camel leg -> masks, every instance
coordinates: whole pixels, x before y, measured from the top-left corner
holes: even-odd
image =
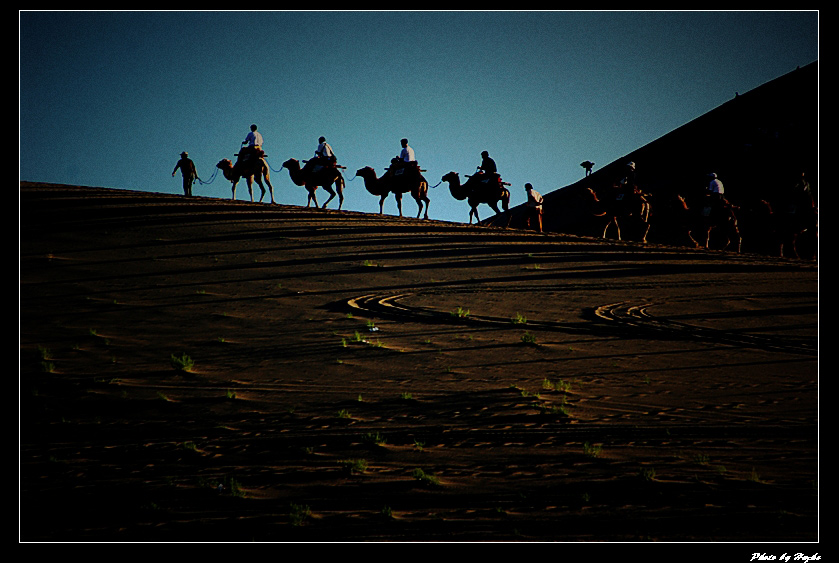
[[[429,219],[428,212],[429,207],[430,203],[430,199],[426,196],[425,197],[424,195],[423,200],[425,204],[425,210],[424,219]]]
[[[252,184],[252,178],[248,177],[246,180],[247,185],[249,194],[250,196],[250,201],[254,203]]]
[[[612,218],[607,224],[603,232],[603,239],[607,238],[607,233],[610,226],[614,223],[617,235],[617,241],[621,241],[620,228],[616,218]]]
[[[400,218],[403,217],[402,206],[402,194],[400,193],[395,193],[396,200]]]
[[[319,207],[316,196],[316,187],[311,188],[307,187],[308,192],[309,194],[307,202],[307,206],[308,208],[313,201],[314,203],[314,207]]]
[[[232,199],[234,200],[236,199],[235,192],[236,194],[236,190],[237,182],[233,182],[232,185]]]
[[[339,176],[335,183],[335,187],[339,198],[339,205],[338,210],[341,211],[344,199],[343,192],[344,186],[345,188],[343,177]]]
[[[331,185],[326,185],[321,187],[325,188],[324,189],[329,195],[328,199],[326,201],[323,205],[322,207],[325,209],[330,201],[332,201],[336,195],[336,194],[332,188]]]
[[[692,231],[688,231],[688,237],[693,243],[696,248],[698,248],[700,247],[700,243],[695,239],[692,233]]]
[[[261,195],[259,200],[260,204],[263,201],[266,191],[262,182],[262,178],[255,178],[255,181],[261,190]]]
[[[265,175],[264,178],[266,184],[267,184],[270,191],[271,201],[272,204],[275,204],[274,194],[273,187],[271,183],[268,175]],[[264,196],[264,191],[263,194]]]
[[[383,205],[385,200],[387,196],[387,194],[384,195],[380,197],[380,215],[383,214]]]

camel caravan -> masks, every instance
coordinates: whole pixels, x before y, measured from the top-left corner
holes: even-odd
[[[593,162],[585,161],[581,165],[585,170],[585,178],[572,190],[561,190],[572,197],[539,199],[538,231],[542,232],[542,214],[547,219],[550,231],[647,243],[650,236],[656,242],[738,252],[743,250],[792,257],[814,257],[817,238],[818,212],[809,185],[803,175],[796,185],[771,202],[764,198],[746,205],[734,205],[726,199],[721,180],[712,172],[706,187],[687,191],[687,195],[671,189],[659,189],[654,196],[638,186],[634,162],[628,162],[617,180],[609,182],[592,174]],[[519,222],[516,209],[510,209],[510,183],[503,181],[488,153],[483,151],[481,164],[463,183],[458,172],[451,171],[442,176],[440,183],[446,183],[454,200],[467,202],[469,223],[506,227]],[[369,166],[358,169],[354,176],[361,178],[368,193],[379,198],[379,213],[383,215],[385,201],[391,193],[396,200],[399,217],[403,217],[402,196],[409,193],[418,205],[417,218],[429,219],[429,185],[406,138],[401,139],[402,149],[380,176]],[[307,207],[325,208],[337,197],[339,211],[343,209],[346,182],[331,146],[321,136],[314,157],[308,160],[287,159],[282,164],[294,184],[308,191]],[[232,199],[236,200],[236,188],[242,177],[246,180],[250,201],[254,202],[253,183],[261,189],[260,202],[270,193],[270,203],[276,203],[261,135],[253,124],[234,161],[224,158],[215,165],[231,184]],[[198,179],[192,162],[183,153],[178,165],[184,176],[184,194],[192,196],[191,183]],[[482,222],[478,211],[481,204],[489,205],[495,216]],[[319,206],[317,188],[322,188],[328,195],[326,202]]]

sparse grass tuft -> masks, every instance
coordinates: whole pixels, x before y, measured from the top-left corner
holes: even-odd
[[[511,322],[514,324],[526,324],[527,322],[527,318],[519,313],[517,312],[515,317],[511,318]]]
[[[343,459],[338,462],[344,470],[351,474],[361,473],[365,472],[368,466],[367,460],[363,459]]]
[[[311,515],[311,508],[307,505],[300,505],[292,503],[291,502],[289,515],[291,526],[301,526],[307,518]]]
[[[536,337],[532,334],[529,332],[525,332],[521,337],[522,344],[523,343],[527,345],[536,345]]]
[[[598,457],[602,450],[602,445],[598,445],[589,443],[588,441],[583,444],[583,450],[585,454],[591,457]]]
[[[386,444],[386,439],[380,433],[376,432],[370,432],[362,435],[362,442],[368,444],[378,445],[382,445]]]
[[[451,316],[457,318],[465,318],[469,316],[470,315],[470,311],[466,309],[464,309],[460,306],[458,306],[455,310],[450,313]]]
[[[194,362],[191,357],[184,353],[179,356],[174,355],[176,354],[171,354],[171,365],[176,371],[180,372],[184,372],[188,373],[192,371],[194,367]]]
[[[426,472],[420,468],[415,468],[412,472],[413,478],[417,480],[426,485],[439,486],[440,482],[439,478],[432,474]]]

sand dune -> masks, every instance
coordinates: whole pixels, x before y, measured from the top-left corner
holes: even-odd
[[[363,214],[104,189],[21,183],[20,289],[20,539],[24,541],[557,541],[813,542],[818,540],[817,437],[818,334],[817,266],[812,262]],[[195,362],[188,370],[175,369],[172,356]]]

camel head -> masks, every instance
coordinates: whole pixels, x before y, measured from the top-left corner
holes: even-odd
[[[283,163],[282,165],[283,167],[291,170],[295,170],[300,168],[299,161],[293,158],[291,158]]]
[[[228,159],[223,159],[216,164],[217,168],[224,170],[228,169],[232,169],[233,167],[232,161]]]
[[[451,182],[456,181],[459,183],[459,177],[458,173],[452,171],[448,173],[441,178],[441,181],[447,182]]]
[[[356,172],[356,176],[359,176],[366,179],[371,178],[375,179],[376,175],[375,170],[371,167],[368,166],[361,169]]]

